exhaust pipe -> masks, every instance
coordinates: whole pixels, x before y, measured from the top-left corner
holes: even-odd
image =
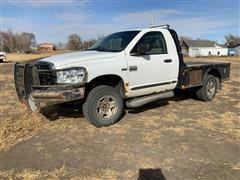
[[[127,107],[134,108],[136,108],[151,102],[156,101],[161,99],[170,98],[174,96],[174,92],[173,91],[169,91],[167,92],[163,92],[155,94],[145,96],[132,99],[126,102]]]

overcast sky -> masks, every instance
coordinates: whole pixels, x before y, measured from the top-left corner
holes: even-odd
[[[181,36],[189,36],[196,38],[215,40],[222,43],[226,34],[231,33],[236,35],[240,34],[239,25],[240,27],[239,12],[240,5],[238,0],[144,0],[116,0],[118,1],[110,0],[40,0],[0,0],[1,6],[1,31],[11,30],[14,32],[31,32],[35,34],[38,43],[45,42],[51,42],[55,43],[67,41],[67,36],[72,33],[76,33],[86,40],[91,38],[95,38],[99,35],[106,35],[116,31],[137,28],[142,28],[150,26],[153,18],[154,20],[154,25],[163,24],[170,24]]]

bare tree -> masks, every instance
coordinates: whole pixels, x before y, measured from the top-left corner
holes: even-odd
[[[32,33],[23,32],[21,35],[23,39],[24,40],[23,45],[22,47],[24,51],[31,51],[31,49],[35,48],[37,44],[35,39],[35,35]]]
[[[36,43],[35,36],[33,33],[24,32],[20,34],[19,33],[15,33],[15,34],[11,31],[7,31],[9,32],[0,32],[1,42],[1,47],[3,51],[10,52],[29,52],[33,49],[32,48],[36,47]]]
[[[95,39],[91,39],[91,40],[84,41],[83,44],[83,49],[87,49],[91,46],[96,43],[96,40]]]
[[[15,48],[15,38],[12,32],[13,31],[10,31],[6,32],[1,32],[1,44],[3,51],[10,52],[14,52]]]
[[[65,48],[63,43],[59,42],[57,46],[59,50],[60,49],[64,49]]]
[[[68,49],[73,50],[80,50],[82,47],[82,41],[79,35],[75,34],[71,34],[70,36],[69,34],[68,41],[67,45]]]
[[[225,39],[225,45],[226,45],[231,48],[232,47],[236,46],[236,45],[240,44],[240,37],[236,35],[230,34],[229,34],[224,37]]]

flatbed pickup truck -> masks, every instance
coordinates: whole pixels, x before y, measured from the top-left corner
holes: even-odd
[[[174,89],[193,89],[200,100],[207,101],[211,101],[214,97],[216,93],[221,87],[223,81],[229,78],[230,74],[230,63],[224,62],[184,62],[177,34],[169,25],[118,32],[110,35],[101,40],[85,51],[68,53],[60,55],[45,58],[32,63],[15,63],[15,84],[17,93],[20,101],[25,102],[32,111],[40,110],[49,106],[64,102],[81,102],[84,116],[96,127],[108,126],[117,122],[122,116],[124,108],[124,104],[131,108],[135,108],[151,102],[166,98],[170,98],[174,96]]]

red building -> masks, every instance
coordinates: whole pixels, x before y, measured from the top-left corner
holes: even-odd
[[[38,50],[41,51],[47,52],[55,50],[54,49],[54,48],[53,44],[49,43],[43,43],[38,45]]]

